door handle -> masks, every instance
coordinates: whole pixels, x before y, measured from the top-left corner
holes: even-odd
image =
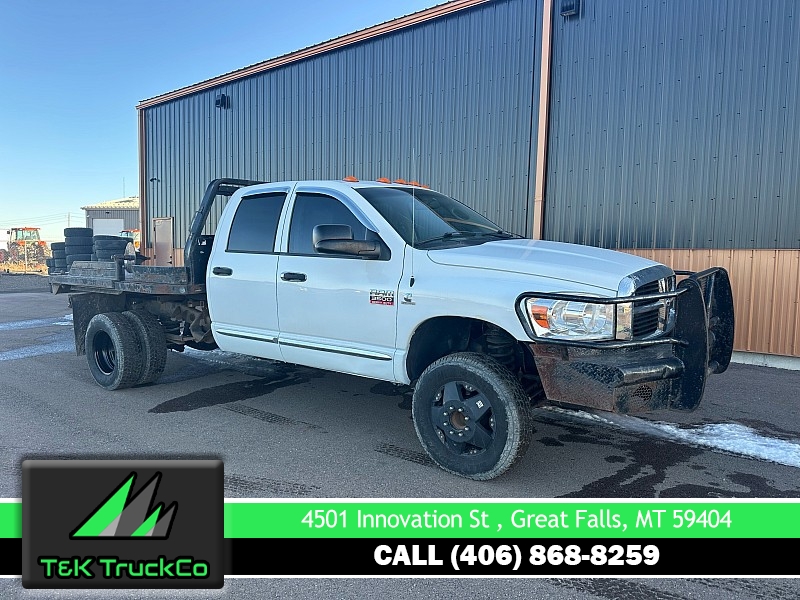
[[[231,268],[225,267],[214,267],[211,272],[215,275],[228,276],[232,275],[233,271]]]
[[[281,279],[285,281],[291,281],[302,282],[306,281],[307,277],[304,273],[289,272],[285,272],[281,274]]]

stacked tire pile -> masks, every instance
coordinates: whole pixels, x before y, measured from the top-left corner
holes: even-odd
[[[111,261],[113,256],[123,254],[130,240],[126,237],[106,235],[97,235],[92,238],[93,242],[93,256],[92,260],[99,261]]]
[[[48,268],[48,274],[59,273],[64,271],[67,267],[66,259],[65,242],[55,242],[51,244],[52,258],[46,258],[45,262]]]
[[[65,259],[66,261],[65,266],[68,270],[75,261],[91,261],[93,250],[93,230],[89,228],[74,227],[64,229],[65,243],[64,241]]]

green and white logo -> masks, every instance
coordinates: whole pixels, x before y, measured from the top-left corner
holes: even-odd
[[[94,510],[70,535],[70,539],[102,539],[106,538],[125,539],[168,539],[178,505],[174,501],[167,509],[162,501],[153,507],[153,502],[162,474],[158,472],[131,498],[131,492],[137,476],[137,472],[131,472],[123,482],[102,502]]]

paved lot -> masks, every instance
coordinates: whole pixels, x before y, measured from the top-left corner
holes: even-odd
[[[412,427],[408,389],[365,379],[219,353],[170,353],[165,374],[156,384],[110,393],[94,384],[83,358],[74,355],[67,297],[23,292],[0,294],[0,412],[0,497],[20,497],[20,460],[37,457],[221,457],[225,462],[227,497],[587,497],[800,497],[799,469],[728,452],[715,451],[626,428],[583,419],[567,413],[541,411],[531,450],[518,467],[492,482],[473,482],[454,477],[433,466],[422,452]],[[225,590],[207,597],[353,597],[381,595],[402,598],[436,597],[446,593],[491,597],[609,598],[797,598],[800,594],[799,580],[566,580],[228,580]],[[659,413],[650,417],[690,426],[714,423],[740,423],[769,438],[800,441],[799,372],[734,364],[727,374],[710,379],[705,402],[690,414]],[[0,596],[53,597],[19,589],[19,580],[0,580]],[[177,592],[147,597],[198,597]],[[90,597],[86,594],[60,593],[58,597]]]

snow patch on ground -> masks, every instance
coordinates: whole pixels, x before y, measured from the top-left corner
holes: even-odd
[[[550,411],[583,419],[615,426],[626,430],[658,436],[674,441],[723,451],[794,467],[800,468],[800,442],[768,437],[749,427],[736,423],[727,423],[687,426],[664,422],[653,422],[635,417],[610,413],[592,413],[580,410],[575,411],[552,407],[547,407]]]
[[[29,346],[14,350],[0,352],[0,361],[16,360],[20,359],[27,358],[48,354],[68,352],[74,349],[74,341],[67,339],[67,340],[38,345]]]

